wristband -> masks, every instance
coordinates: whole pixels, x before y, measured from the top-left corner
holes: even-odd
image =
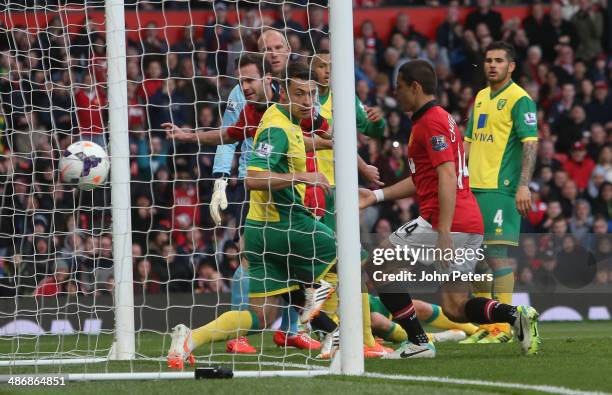
[[[379,190],[374,190],[373,192],[376,198],[377,203],[383,202],[385,198],[383,189],[377,189]]]

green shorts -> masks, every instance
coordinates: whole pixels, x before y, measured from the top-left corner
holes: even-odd
[[[389,311],[383,304],[378,296],[375,296],[370,294],[368,295],[369,299],[370,311],[372,314],[373,312],[378,313],[382,315],[391,320],[392,320],[392,315]]]
[[[487,192],[473,191],[478,203],[483,217],[484,225],[484,243],[490,245],[504,245],[517,246],[520,235],[521,218],[516,208],[515,200],[514,196],[509,195],[497,192]]]
[[[324,224],[328,227],[335,233],[336,229],[336,220],[335,216],[336,212],[335,207],[335,188],[332,187],[329,194],[326,194],[325,203],[325,215],[319,221]]]
[[[290,226],[286,223],[263,223],[247,220],[244,233],[245,250],[244,252],[249,263],[249,297],[262,297],[283,294],[299,288],[299,284],[310,284],[319,280],[331,269],[336,262],[336,246],[334,234],[329,228],[312,218],[305,217],[291,222]]]

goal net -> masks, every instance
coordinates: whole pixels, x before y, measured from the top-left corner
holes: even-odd
[[[328,6],[326,1],[175,1],[169,2],[134,0],[122,2],[82,2],[6,3],[0,15],[0,370],[4,374],[44,374],[98,374],[151,372],[155,378],[170,374],[166,360],[174,327],[180,323],[195,330],[230,310],[248,309],[244,288],[249,281],[249,272],[235,276],[241,265],[241,229],[248,206],[244,183],[244,163],[252,151],[250,141],[219,147],[169,137],[161,124],[173,123],[189,133],[214,130],[234,120],[242,105],[230,95],[240,80],[239,59],[246,54],[261,52],[257,42],[265,28],[280,31],[290,50],[289,59],[309,62],[316,51],[330,49]],[[315,341],[324,340],[308,325],[296,325],[296,317],[283,322],[282,315],[295,316],[281,299],[270,298],[269,305],[279,307],[272,324],[249,333],[250,353],[234,353],[225,340],[204,344],[194,350],[197,366],[223,365],[232,369],[259,372],[296,370],[312,374],[328,371],[329,361],[315,358],[321,351],[287,347],[290,336],[305,335]],[[57,163],[69,145],[77,141],[92,141],[108,151],[112,170],[106,183],[88,192],[63,183]],[[227,208],[221,211],[221,223],[217,226],[209,211],[216,179],[227,178]],[[122,25],[115,18],[125,13],[125,38],[121,43]],[[300,251],[289,251],[288,257],[300,257]]]

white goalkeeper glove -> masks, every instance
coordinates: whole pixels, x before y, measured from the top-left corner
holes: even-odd
[[[210,214],[214,222],[217,226],[221,224],[222,221],[221,216],[221,211],[227,208],[228,204],[225,191],[227,186],[227,178],[220,178],[215,180],[213,192],[210,204]]]

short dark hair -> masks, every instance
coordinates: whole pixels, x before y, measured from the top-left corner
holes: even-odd
[[[488,51],[497,50],[501,50],[505,51],[509,62],[514,62],[516,58],[516,52],[514,47],[512,44],[502,41],[496,41],[489,44],[485,50],[485,56]]]
[[[256,65],[259,72],[262,77],[267,73],[271,73],[271,66],[269,62],[265,58],[262,54],[258,53],[248,53],[241,55],[238,61],[238,67],[241,68],[252,64]]]
[[[437,87],[437,77],[433,68],[429,62],[422,60],[412,60],[402,65],[399,70],[398,75],[398,79],[401,78],[407,85],[413,82],[417,82],[422,87],[424,94],[431,95],[435,94]]]
[[[289,84],[292,80],[300,79],[305,81],[312,80],[316,80],[313,76],[312,70],[306,63],[299,61],[290,61],[287,66],[283,73],[283,77],[282,77],[286,84],[287,89]]]

